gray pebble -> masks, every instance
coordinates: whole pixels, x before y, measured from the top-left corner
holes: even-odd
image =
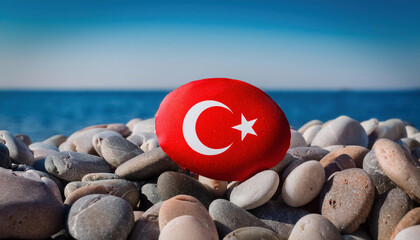
[[[28,146],[32,144],[32,141],[30,137],[24,134],[16,134],[18,135],[13,136],[17,139],[21,141],[27,145]]]
[[[120,179],[121,179],[121,177],[113,173],[90,173],[83,176],[84,177],[80,180],[83,182],[96,181],[103,180]]]
[[[9,156],[9,151],[7,147],[2,143],[0,141],[0,167],[5,168],[11,168],[11,160]]]
[[[155,120],[154,118],[150,118],[150,119],[143,120],[137,123],[134,127],[133,131],[133,135],[137,133],[144,132],[156,133],[155,132]]]
[[[307,144],[304,137],[299,132],[295,130],[291,130],[291,135],[290,146],[289,148],[291,149],[297,147],[306,147],[307,145]]]
[[[323,123],[319,120],[312,120],[308,122],[303,125],[303,126],[299,128],[298,132],[302,134],[310,127],[316,125],[322,125]]]
[[[122,137],[120,133],[113,131],[102,131],[104,132],[100,132],[94,135],[92,139],[92,144],[97,154],[102,157],[101,149],[102,141],[106,138],[112,136]]]
[[[161,201],[161,199],[160,199],[156,183],[146,183],[141,187],[140,204],[140,210],[146,210],[155,204]]]
[[[364,170],[368,173],[372,180],[379,195],[380,194],[384,193],[396,187],[396,186],[386,175],[383,171],[378,162],[375,152],[372,150],[365,155],[363,162],[363,170]]]
[[[333,240],[341,240],[342,238],[339,231],[337,229],[328,219],[321,215],[317,214],[310,214],[303,217],[297,222],[290,235],[289,240],[302,240],[306,239],[317,240],[326,240],[324,239]]]
[[[223,238],[223,240],[253,240],[257,239],[272,240],[286,240],[288,239],[280,236],[280,235],[273,231],[269,229],[260,227],[243,227],[245,228],[240,228],[233,231]]]
[[[52,136],[44,140],[43,143],[50,145],[52,145],[58,147],[67,140],[67,137],[64,135],[56,135]]]
[[[2,130],[4,131],[0,131],[0,143],[2,143],[8,148],[9,152],[9,156],[12,161],[12,162],[20,164],[26,164],[32,166],[35,162],[34,156],[33,155],[31,151],[26,144],[21,141],[20,140],[15,138],[12,134],[7,131]]]
[[[289,148],[288,153],[298,158],[300,158],[304,160],[315,160],[319,161],[320,160],[326,155],[330,152],[326,150],[318,147],[298,147],[296,148],[290,149]]]
[[[137,156],[143,153],[143,151],[135,145],[129,141],[120,136],[111,136],[103,139],[101,146],[101,152],[104,159],[113,167],[117,167],[128,160]]]

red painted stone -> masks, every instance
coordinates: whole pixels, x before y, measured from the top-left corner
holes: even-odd
[[[282,110],[265,92],[247,83],[237,80],[222,78],[213,78],[194,81],[180,87],[167,95],[162,102],[156,115],[155,124],[159,144],[168,156],[181,166],[195,173],[217,180],[243,180],[260,171],[273,167],[283,159],[290,144],[290,126]]]

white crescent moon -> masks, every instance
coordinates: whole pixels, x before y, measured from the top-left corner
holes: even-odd
[[[217,101],[210,100],[206,100],[196,104],[192,107],[189,110],[185,116],[183,123],[183,134],[186,141],[189,146],[195,151],[201,154],[206,155],[217,155],[222,153],[228,149],[232,144],[224,148],[214,149],[215,148],[210,148],[203,144],[199,139],[196,132],[196,124],[197,120],[202,112],[209,108],[214,107],[222,107],[232,112],[227,106]]]

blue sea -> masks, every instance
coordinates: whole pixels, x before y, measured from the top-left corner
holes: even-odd
[[[73,132],[90,125],[109,123],[125,123],[134,118],[149,118],[154,117],[160,103],[169,91],[6,91],[2,90],[0,94],[0,130],[7,130],[13,134],[27,134],[35,141],[40,141],[56,134],[63,134],[68,136]],[[334,118],[340,115],[347,115],[359,121],[367,120],[373,117],[382,120],[393,118],[400,118],[405,121],[411,122],[416,127],[420,128],[420,89],[411,91],[266,91],[276,101],[283,110],[291,125],[296,128],[313,119],[324,121]]]

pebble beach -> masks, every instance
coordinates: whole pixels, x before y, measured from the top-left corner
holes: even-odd
[[[154,119],[132,119],[126,123],[116,123],[90,126],[79,130],[68,136],[55,135],[38,142],[32,142],[30,135],[10,133],[6,128],[0,132],[0,239],[159,239],[163,240],[214,239],[260,239],[295,240],[300,239],[393,240],[420,239],[420,132],[416,127],[402,119],[389,119],[381,122],[374,118],[358,121],[343,115],[325,122],[311,120],[299,128],[291,129],[291,142],[289,150],[282,161],[270,169],[264,170],[241,182],[230,182],[207,178],[184,169],[171,160],[160,147],[155,132]]]

